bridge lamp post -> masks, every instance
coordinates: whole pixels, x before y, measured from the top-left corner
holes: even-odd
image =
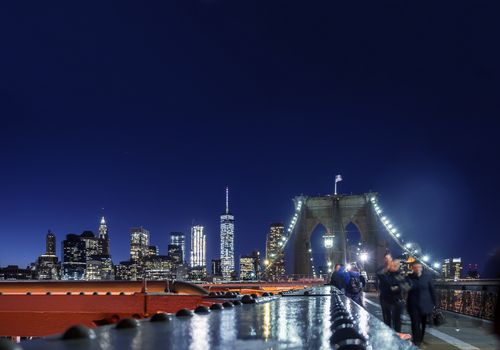
[[[360,253],[360,260],[362,264],[362,269],[365,270],[365,263],[368,261],[369,257],[368,252],[364,251]]]

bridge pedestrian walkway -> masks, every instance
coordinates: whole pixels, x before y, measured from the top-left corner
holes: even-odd
[[[426,332],[424,343],[420,348],[431,350],[447,350],[451,349],[470,350],[495,350],[500,349],[500,345],[495,336],[491,334],[490,329],[492,326],[492,322],[449,312],[445,312],[447,322],[438,328],[429,326]],[[382,320],[382,314],[377,293],[365,293],[365,306],[368,312]],[[402,318],[403,328],[403,333],[411,333],[411,327],[409,317],[405,311]]]

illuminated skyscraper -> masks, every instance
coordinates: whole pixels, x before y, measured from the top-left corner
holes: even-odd
[[[281,248],[281,243],[284,236],[284,225],[281,223],[275,223],[270,225],[270,230],[267,237],[266,244],[266,256],[265,265],[270,267],[266,269],[266,273],[269,279],[278,279],[285,275],[285,271],[284,254]]]
[[[194,268],[199,267],[206,268],[206,237],[203,232],[204,228],[205,227],[197,225],[192,227],[191,232],[191,254],[190,265]]]
[[[131,228],[131,237],[130,256],[130,260],[140,262],[144,259],[149,255],[149,231],[141,227]]]
[[[171,235],[171,245],[175,245],[179,246],[182,252],[182,263],[186,262],[186,258],[185,256],[186,250],[185,241],[185,237],[184,233],[180,232],[172,232]]]
[[[50,256],[55,256],[56,254],[56,239],[54,234],[49,230],[46,236],[46,251],[45,255]]]
[[[235,268],[234,257],[234,217],[229,211],[229,194],[227,186],[226,188],[226,208],[225,213],[221,215],[220,234],[221,243],[220,250],[222,275],[224,280],[229,280]]]
[[[98,231],[99,231],[99,254],[108,255],[110,254],[109,249],[109,241],[108,230],[104,216],[101,219]]]
[[[60,279],[59,273],[60,271],[60,265],[57,258],[56,253],[56,239],[54,234],[49,230],[46,236],[46,253],[39,256],[35,265],[34,278],[42,280],[56,280]]]
[[[462,268],[461,262],[461,258],[452,258],[450,259],[445,259],[442,265],[442,277],[445,279],[450,279],[457,280],[461,278]]]
[[[251,255],[241,256],[240,259],[240,280],[256,280],[260,278],[260,260],[259,258],[260,254],[258,251],[254,251]]]
[[[182,251],[182,249],[180,245],[174,244],[169,244],[168,247],[168,255],[172,261],[174,267],[178,267],[179,265],[183,264]]]

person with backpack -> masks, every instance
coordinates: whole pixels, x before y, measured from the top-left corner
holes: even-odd
[[[366,284],[366,281],[363,275],[360,274],[359,269],[354,265],[347,274],[346,289],[346,296],[350,298],[355,302],[364,308],[363,297],[363,289]]]

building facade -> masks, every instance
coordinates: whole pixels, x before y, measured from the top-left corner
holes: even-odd
[[[191,232],[191,253],[190,266],[193,268],[204,268],[206,271],[206,237],[204,233],[204,226],[197,225],[192,227]]]
[[[49,230],[46,236],[46,250],[44,255],[39,256],[35,264],[34,270],[34,274],[33,278],[41,280],[60,280],[60,269],[61,267],[59,263],[58,258],[56,255],[56,238],[54,234]]]
[[[98,246],[99,254],[102,255],[110,255],[109,244],[109,239],[108,230],[105,218],[104,219],[104,215],[101,219],[100,224],[98,230],[99,234],[98,239]]]
[[[284,224],[280,223],[274,223],[270,225],[270,229],[266,241],[266,258],[265,262],[266,268],[266,274],[268,279],[275,280],[283,278],[285,275],[285,268],[284,253],[281,249],[281,243],[285,235]]]
[[[147,258],[144,262],[143,273],[143,277],[149,280],[164,280],[172,278],[173,274],[173,266],[172,261],[169,256],[161,255],[155,255]]]
[[[142,227],[134,227],[130,229],[131,238],[130,251],[130,260],[137,262],[142,262],[145,258],[149,256],[149,231]]]
[[[240,280],[260,280],[260,252],[254,251],[249,255],[245,255],[240,257]]]
[[[442,268],[442,278],[447,279],[459,280],[462,276],[462,266],[461,259],[460,257],[458,258],[452,258],[446,259],[443,261]]]
[[[19,266],[15,265],[9,265],[3,268],[0,268],[0,280],[28,280],[32,279],[32,271],[29,267],[27,268],[20,268]]]
[[[176,245],[180,247],[182,254],[182,263],[186,263],[186,250],[185,237],[184,233],[180,232],[171,232],[171,239],[170,244],[172,245]]]
[[[115,280],[135,281],[142,278],[142,268],[134,261],[123,261],[115,266]]]
[[[51,230],[49,230],[46,236],[46,248],[45,255],[52,256],[56,256],[56,238],[54,234],[53,234]]]
[[[176,244],[169,244],[168,247],[168,255],[175,266],[178,266],[184,263],[183,262],[182,248],[180,245]]]
[[[212,259],[211,264],[211,272],[212,276],[222,278],[222,272],[221,263],[221,259]]]
[[[230,280],[231,276],[235,269],[234,254],[234,217],[229,211],[229,191],[226,186],[226,205],[225,212],[221,215],[220,220],[220,255],[221,261],[222,275],[224,280]]]
[[[63,280],[84,280],[85,276],[86,262],[86,242],[82,239],[80,235],[72,234],[68,234],[62,244],[62,276],[61,276]]]
[[[240,280],[255,280],[256,278],[254,263],[254,261],[253,257],[248,255],[245,255],[240,257]]]

